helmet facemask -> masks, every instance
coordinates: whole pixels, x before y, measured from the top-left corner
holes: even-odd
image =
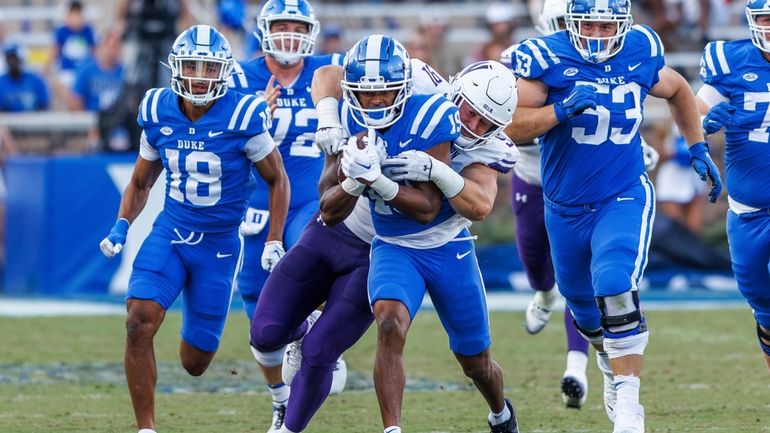
[[[767,25],[760,25],[757,23],[757,19],[762,16],[770,16],[770,9],[750,9],[748,6],[745,10],[746,17],[751,35],[752,43],[759,49],[764,52],[770,53],[770,27],[770,20],[768,20]]]
[[[634,20],[629,13],[622,14],[613,12],[611,9],[605,10],[592,9],[590,13],[576,13],[572,11],[572,4],[570,4],[566,22],[570,39],[573,45],[585,60],[595,63],[604,62],[619,52],[622,48],[627,34],[630,30]],[[605,23],[616,23],[617,27],[613,36],[586,36],[581,34],[582,26],[584,22]]]
[[[312,55],[320,28],[318,22],[299,16],[292,16],[288,18],[278,15],[265,18],[259,17],[257,23],[261,41],[261,47],[262,51],[272,56],[281,64],[288,66],[297,64],[302,58],[307,56]],[[308,32],[304,33],[293,31],[286,31],[272,32],[271,28],[273,24],[281,21],[302,23],[307,26]]]
[[[168,65],[172,72],[171,87],[174,92],[197,106],[203,106],[210,102],[223,96],[227,91],[227,80],[231,73],[234,63],[229,44],[224,36],[208,25],[196,25],[181,33],[174,42],[172,50],[168,57]]]
[[[341,84],[344,97],[348,102],[353,113],[352,117],[356,123],[363,127],[380,129],[393,125],[401,116],[405,104],[412,92],[411,79],[392,82],[385,82],[384,77],[362,77],[358,83],[352,83],[343,80]],[[357,95],[363,92],[388,92],[397,91],[393,103],[384,107],[364,108]]]

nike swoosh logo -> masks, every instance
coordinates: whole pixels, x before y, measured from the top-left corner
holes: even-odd
[[[234,254],[222,254],[221,252],[217,252],[216,257],[220,259],[223,258],[230,257]]]
[[[615,199],[619,202],[624,201],[634,200],[634,198],[632,197],[618,197]]]
[[[212,138],[213,137],[219,136],[219,135],[223,134],[223,131],[218,132],[210,131],[208,133],[208,137]]]
[[[633,71],[643,64],[641,62],[634,65],[629,65],[628,68],[629,71]]]
[[[399,145],[402,148],[406,147],[412,140],[413,139],[408,139],[408,140],[401,142],[400,140]]]
[[[467,255],[471,253],[470,249],[469,251],[466,252],[461,254],[462,253],[457,253],[456,256],[457,259],[460,260],[467,256]]]
[[[356,162],[356,164],[363,168],[368,170],[371,169],[371,163],[370,165],[366,165]]]

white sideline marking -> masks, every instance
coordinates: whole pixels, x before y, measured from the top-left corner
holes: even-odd
[[[61,316],[105,315],[125,315],[125,306],[121,304],[116,304],[89,302],[44,300],[14,299],[0,299],[0,316],[11,317]]]

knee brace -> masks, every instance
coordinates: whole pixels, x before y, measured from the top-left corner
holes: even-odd
[[[607,337],[614,338],[620,338],[640,334],[646,332],[646,326],[644,317],[640,309],[638,293],[635,289],[617,295],[602,297],[597,297],[596,301],[601,313],[601,323]]]
[[[604,334],[602,329],[600,328],[596,330],[588,330],[581,328],[575,319],[573,319],[573,322],[577,331],[591,344],[598,345],[602,345],[604,338]]]
[[[285,345],[277,350],[270,352],[262,352],[250,344],[250,348],[253,355],[255,359],[261,366],[266,367],[276,367],[281,365],[282,363],[285,350]]]
[[[756,328],[759,342],[761,348],[765,355],[770,356],[770,333],[761,327],[758,323]]]

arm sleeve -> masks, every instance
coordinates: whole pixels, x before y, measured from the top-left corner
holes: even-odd
[[[273,151],[276,147],[271,135],[267,132],[264,132],[255,136],[248,140],[244,149],[247,157],[254,163],[256,163],[263,159]]]
[[[158,150],[153,147],[149,142],[145,131],[142,131],[140,138],[139,155],[144,159],[150,161],[157,161],[160,157]]]

